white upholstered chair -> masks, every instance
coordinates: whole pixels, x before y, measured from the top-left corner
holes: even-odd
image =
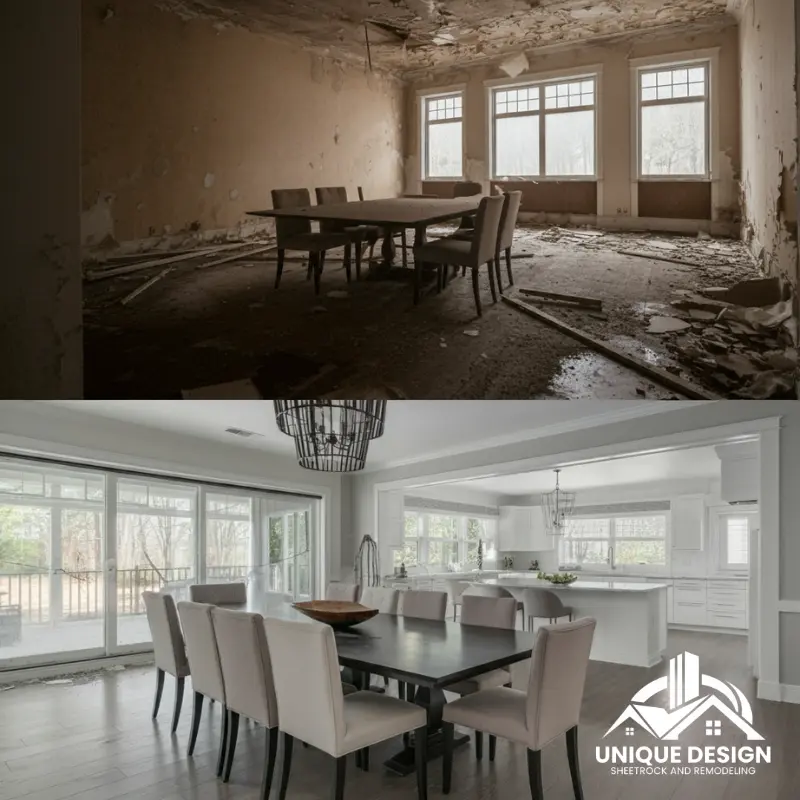
[[[264,726],[266,730],[266,748],[261,788],[261,799],[268,800],[275,768],[278,740],[278,711],[270,655],[264,625],[264,618],[258,614],[215,607],[212,611],[213,622],[218,644],[225,690],[228,731],[223,781],[229,780],[236,748],[240,715]]]
[[[221,776],[227,735],[227,716],[225,712],[226,699],[219,652],[212,617],[213,606],[207,604],[183,601],[178,604],[178,611],[186,646],[186,651],[191,671],[194,699],[191,729],[187,752],[191,756],[194,752],[205,698],[222,703],[223,717],[221,721],[220,744],[217,774]]]
[[[326,596],[326,600],[333,600],[354,602],[358,602],[359,589],[359,585],[340,582],[332,582],[327,585]]]
[[[447,602],[447,593],[438,591],[426,591],[408,590],[402,594],[400,602],[400,614],[405,617],[443,621],[445,618]]]
[[[576,800],[583,800],[578,754],[578,728],[586,675],[596,621],[591,618],[583,618],[575,622],[540,628],[534,647],[527,693],[506,687],[488,689],[467,695],[443,707],[444,754],[443,791],[447,795],[451,789],[454,724],[490,734],[490,744],[496,736],[526,746],[531,795],[533,800],[543,800],[541,764],[541,749],[565,733],[571,777]]]
[[[231,583],[190,585],[190,601],[198,603],[205,603],[214,605],[245,604],[247,600],[247,587],[244,582]]]
[[[490,585],[471,583],[464,592],[465,595],[486,597],[487,598],[509,598],[513,597],[512,593],[506,589],[502,587]]]
[[[265,623],[272,663],[284,750],[279,800],[285,800],[291,766],[293,743],[296,738],[334,757],[336,761],[334,799],[343,799],[347,756],[352,753],[365,752],[371,746],[411,731],[415,731],[418,792],[420,800],[426,800],[427,778],[426,748],[427,738],[427,722],[425,709],[390,696],[363,690],[344,696],[340,682],[338,658],[334,634],[329,626],[311,622],[299,622],[268,618]]]
[[[533,631],[535,618],[546,619],[552,624],[565,617],[572,621],[573,611],[571,607],[565,606],[561,600],[555,592],[542,589],[527,589],[522,592],[524,618],[528,631]]]
[[[396,615],[398,611],[399,598],[400,592],[395,589],[376,587],[366,587],[362,591],[359,603],[367,607],[377,609],[380,613],[392,615]]]
[[[509,285],[514,286],[511,258],[512,246],[522,200],[522,191],[513,191],[505,195],[505,203],[501,219],[498,237],[497,254],[495,260],[495,266],[499,292],[503,293],[500,262],[501,254],[505,254]]]
[[[142,594],[154,649],[156,672],[156,689],[152,717],[156,718],[160,705],[163,689],[165,672],[176,678],[176,694],[171,729],[171,733],[175,733],[179,720],[183,698],[185,678],[191,673],[186,655],[184,642],[174,600],[171,595],[145,591]]]
[[[492,597],[466,593],[462,597],[461,625],[468,626],[493,627],[512,630],[516,627],[517,601],[512,597]],[[463,696],[487,689],[511,685],[512,676],[509,667],[502,667],[444,687],[446,691],[455,693]],[[482,757],[483,745],[482,732],[475,730],[476,757],[479,761]],[[490,744],[490,760],[494,760],[495,739]]]

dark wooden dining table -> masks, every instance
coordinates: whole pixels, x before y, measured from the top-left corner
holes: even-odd
[[[382,251],[385,267],[392,267],[396,250],[393,237],[395,232],[409,228],[415,229],[415,247],[427,242],[427,228],[432,225],[475,214],[482,199],[480,195],[462,198],[420,198],[402,197],[300,207],[246,212],[252,216],[271,218],[305,219],[312,221],[332,221],[354,226],[361,225],[374,225],[385,230]],[[422,273],[421,265],[415,263],[414,278],[414,302],[420,301]]]
[[[448,685],[530,658],[535,638],[534,633],[440,621],[426,620],[386,614],[379,615],[355,627],[335,632],[339,663],[348,670],[357,686],[365,687],[371,674],[397,680],[415,688],[413,701],[426,709],[428,721],[428,759],[441,755],[443,743],[441,731],[442,711],[446,701],[444,691]],[[251,593],[246,606],[237,606],[267,616],[310,622],[309,618],[275,596]],[[404,747],[385,762],[387,768],[400,775],[409,775],[415,770],[413,746],[407,742]],[[468,737],[460,737],[455,744],[464,744]]]

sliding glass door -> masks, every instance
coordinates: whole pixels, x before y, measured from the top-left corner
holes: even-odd
[[[189,585],[238,580],[247,582],[253,590],[286,593],[297,599],[311,599],[317,584],[315,552],[321,539],[317,498],[296,497],[262,491],[220,487],[158,477],[141,477],[12,458],[0,459],[0,670],[102,657],[149,649],[151,638],[141,594],[146,591],[168,591],[177,601],[188,598]]]

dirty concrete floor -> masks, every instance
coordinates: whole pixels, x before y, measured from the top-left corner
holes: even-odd
[[[250,260],[201,271],[183,266],[124,308],[118,300],[148,279],[149,273],[87,285],[86,338],[87,397],[95,398],[171,398],[184,390],[252,378],[265,397],[348,392],[353,398],[381,391],[407,398],[446,398],[667,399],[681,396],[586,348],[565,335],[502,303],[492,304],[486,269],[480,275],[484,317],[476,317],[470,278],[455,278],[442,294],[429,294],[414,308],[410,283],[397,280],[347,282],[340,263],[327,266],[318,299],[301,263],[288,264],[279,291],[273,290],[276,263]],[[718,264],[699,268],[620,255],[616,249],[662,251],[697,246],[697,241],[682,237],[611,234],[602,237],[525,225],[518,233],[514,253],[529,256],[512,261],[516,286],[602,298],[607,320],[549,305],[541,308],[648,360],[677,372],[662,337],[644,333],[648,317],[669,302],[675,289],[727,285],[757,275],[741,243],[730,241],[702,242],[719,252]]]

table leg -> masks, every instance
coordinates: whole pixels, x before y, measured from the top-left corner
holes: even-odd
[[[421,295],[423,264],[415,258],[414,263],[414,305],[419,303]],[[414,247],[420,247],[427,243],[427,226],[418,226],[415,230],[415,238]]]
[[[443,690],[438,688],[417,687],[414,696],[414,703],[426,709],[428,722],[427,727],[427,740],[426,757],[429,762],[443,754],[444,741],[442,730],[442,711],[446,701]],[[384,767],[397,774],[403,776],[412,774],[415,770],[415,759],[414,738],[412,734],[409,743],[384,763]],[[463,735],[454,737],[454,746],[461,746],[469,742],[469,736]]]
[[[382,246],[382,256],[384,261],[383,268],[390,268],[394,262],[396,254],[396,248],[393,236],[393,230],[386,228],[384,239]]]

